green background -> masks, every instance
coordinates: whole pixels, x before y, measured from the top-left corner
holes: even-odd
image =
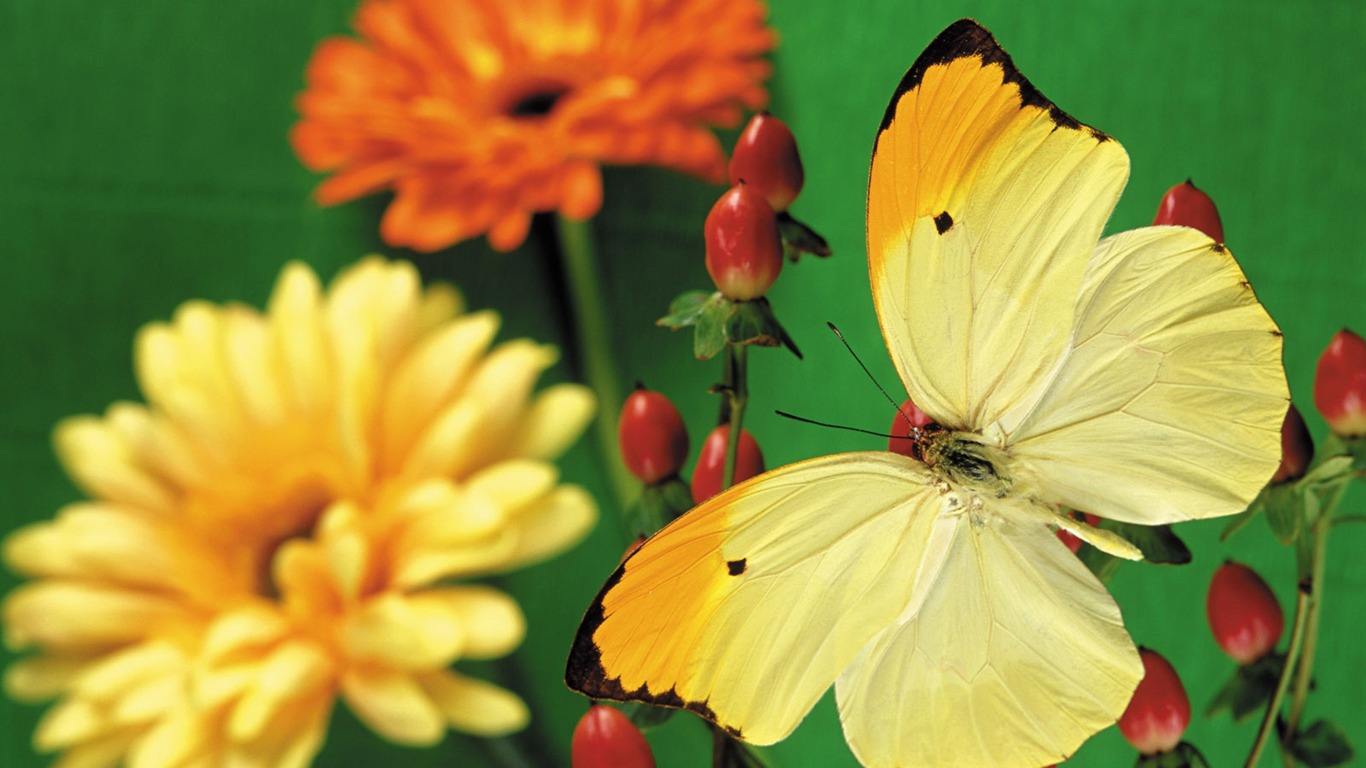
[[[456,281],[474,307],[494,307],[504,316],[503,339],[527,335],[566,344],[540,242],[503,256],[475,241],[426,257],[384,247],[375,234],[382,197],[323,211],[308,196],[317,179],[300,167],[285,141],[305,63],[317,40],[346,30],[352,2],[79,2],[75,0],[5,0],[0,12],[0,533],[48,516],[78,495],[51,455],[50,430],[58,418],[138,397],[131,366],[132,333],[191,297],[262,303],[284,261],[302,258],[326,277],[369,251],[414,259],[428,276]],[[1164,190],[1190,175],[1219,202],[1230,246],[1284,334],[1291,392],[1316,436],[1325,434],[1310,397],[1315,360],[1333,333],[1345,325],[1366,332],[1366,5],[1360,2],[1068,3],[775,0],[770,17],[779,34],[771,107],[798,135],[807,171],[807,188],[792,210],[829,236],[837,256],[787,269],[769,297],[807,356],[803,363],[778,350],[752,354],[752,427],[773,465],[841,450],[876,447],[880,440],[783,421],[772,409],[880,430],[890,410],[824,325],[835,322],[885,385],[896,385],[871,309],[863,251],[864,188],[872,139],[890,93],[906,67],[941,28],[963,15],[989,26],[1029,78],[1062,108],[1120,140],[1132,156],[1132,177],[1108,231],[1148,224]],[[656,169],[610,169],[604,210],[595,222],[621,375],[664,391],[680,405],[698,443],[716,408],[706,390],[720,367],[691,360],[689,337],[652,326],[674,293],[710,284],[703,266],[700,223],[718,189]],[[1197,555],[1189,567],[1125,566],[1112,585],[1134,639],[1173,660],[1198,711],[1188,735],[1218,767],[1242,762],[1256,725],[1198,715],[1233,666],[1212,643],[1202,612],[1207,579],[1227,556],[1249,562],[1267,577],[1288,609],[1294,591],[1293,559],[1259,522],[1223,544],[1218,521],[1179,527]],[[569,734],[584,705],[559,682],[577,619],[619,556],[625,536],[612,507],[588,542],[563,557],[505,578],[529,616],[529,637],[513,660],[480,671],[518,686],[535,709],[545,763],[567,765]],[[1343,526],[1331,541],[1317,685],[1308,716],[1334,718],[1366,749],[1366,564],[1366,526]],[[339,706],[319,765],[481,765],[488,754],[457,735],[432,751],[391,747],[365,731]],[[768,752],[779,766],[852,766],[828,695],[789,740]],[[709,739],[692,717],[679,717],[651,734],[661,766],[705,766]],[[0,764],[44,765],[26,745],[41,710],[0,700]],[[1124,766],[1133,755],[1113,728],[1092,739],[1068,765]],[[588,441],[564,460],[568,479],[605,491]],[[1361,513],[1366,497],[1357,487],[1346,500]],[[18,582],[6,572],[0,592]],[[551,378],[572,375],[563,363]]]

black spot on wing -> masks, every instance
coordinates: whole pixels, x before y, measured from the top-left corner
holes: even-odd
[[[938,233],[941,235],[947,232],[953,225],[953,220],[950,214],[946,210],[933,218]]]
[[[978,57],[983,67],[999,64],[1003,71],[1003,83],[1012,83],[1018,86],[1022,105],[1043,108],[1057,126],[1070,129],[1085,129],[1099,142],[1109,141],[1109,137],[1099,130],[1086,126],[1056,106],[1025,78],[989,31],[971,19],[960,19],[943,30],[926,48],[907,71],[897,87],[884,114],[879,130],[879,135],[889,127],[895,116],[897,106],[902,96],[918,86],[929,68],[967,57]]]
[[[620,581],[630,560],[629,556],[610,576],[586,612],[572,645],[566,666],[565,681],[568,687],[595,700],[632,701],[691,711],[718,726],[737,739],[743,738],[741,729],[718,722],[717,717],[706,702],[688,701],[679,696],[673,686],[658,694],[651,693],[645,685],[633,690],[626,690],[621,684],[619,676],[611,678],[603,666],[601,650],[593,640],[593,636],[605,619],[602,599]]]
[[[746,558],[740,558],[742,559],[728,561],[727,566],[729,575],[734,576],[738,576],[745,572],[746,568]]]

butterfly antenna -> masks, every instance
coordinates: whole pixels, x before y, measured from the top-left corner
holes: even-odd
[[[799,422],[813,425],[870,435],[890,439],[895,436],[881,432],[850,426],[819,421],[799,416],[779,410],[775,410],[774,413],[781,417],[790,419]]]
[[[831,322],[827,321],[827,325],[842,343],[864,372],[868,378],[907,424],[918,431],[911,423],[909,418],[901,410],[900,404],[894,400],[876,379],[836,326]],[[869,434],[879,434],[870,431]]]

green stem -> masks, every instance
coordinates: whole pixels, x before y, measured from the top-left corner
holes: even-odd
[[[726,406],[724,410],[729,425],[727,450],[722,479],[722,489],[730,487],[734,482],[740,437],[742,432],[743,418],[748,396],[747,383],[747,346],[743,345],[727,344],[725,364]]]
[[[557,216],[555,221],[560,253],[567,282],[569,306],[573,316],[574,339],[583,378],[597,397],[595,432],[601,458],[620,509],[625,511],[638,488],[620,458],[615,437],[615,421],[622,405],[621,380],[616,369],[611,333],[599,279],[600,274],[590,224]]]
[[[540,764],[515,737],[497,737],[479,740],[482,750],[491,765],[501,768],[535,768]]]
[[[1279,713],[1280,706],[1290,682],[1292,669],[1299,654],[1306,624],[1309,596],[1308,585],[1302,584],[1297,592],[1297,599],[1292,630],[1284,666],[1275,691],[1268,705],[1250,753],[1245,764],[1245,768],[1256,768]]]
[[[1325,577],[1327,536],[1333,521],[1333,514],[1347,487],[1347,483],[1343,482],[1334,487],[1320,511],[1310,530],[1314,538],[1310,567],[1311,571],[1307,626],[1303,653],[1296,671],[1290,710],[1285,729],[1286,737],[1293,737],[1300,723],[1310,685],[1317,645],[1317,638],[1323,587]]]

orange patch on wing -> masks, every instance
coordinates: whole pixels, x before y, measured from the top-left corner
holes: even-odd
[[[566,682],[573,688],[595,698],[638,701],[689,709],[715,721],[706,701],[710,692],[707,682],[694,677],[688,661],[707,656],[707,646],[718,641],[710,634],[712,613],[735,580],[735,566],[726,560],[721,547],[728,524],[727,506],[715,502],[732,495],[726,494],[688,513],[649,540],[618,568],[590,607],[571,651]],[[667,588],[672,600],[662,605],[651,593]]]

